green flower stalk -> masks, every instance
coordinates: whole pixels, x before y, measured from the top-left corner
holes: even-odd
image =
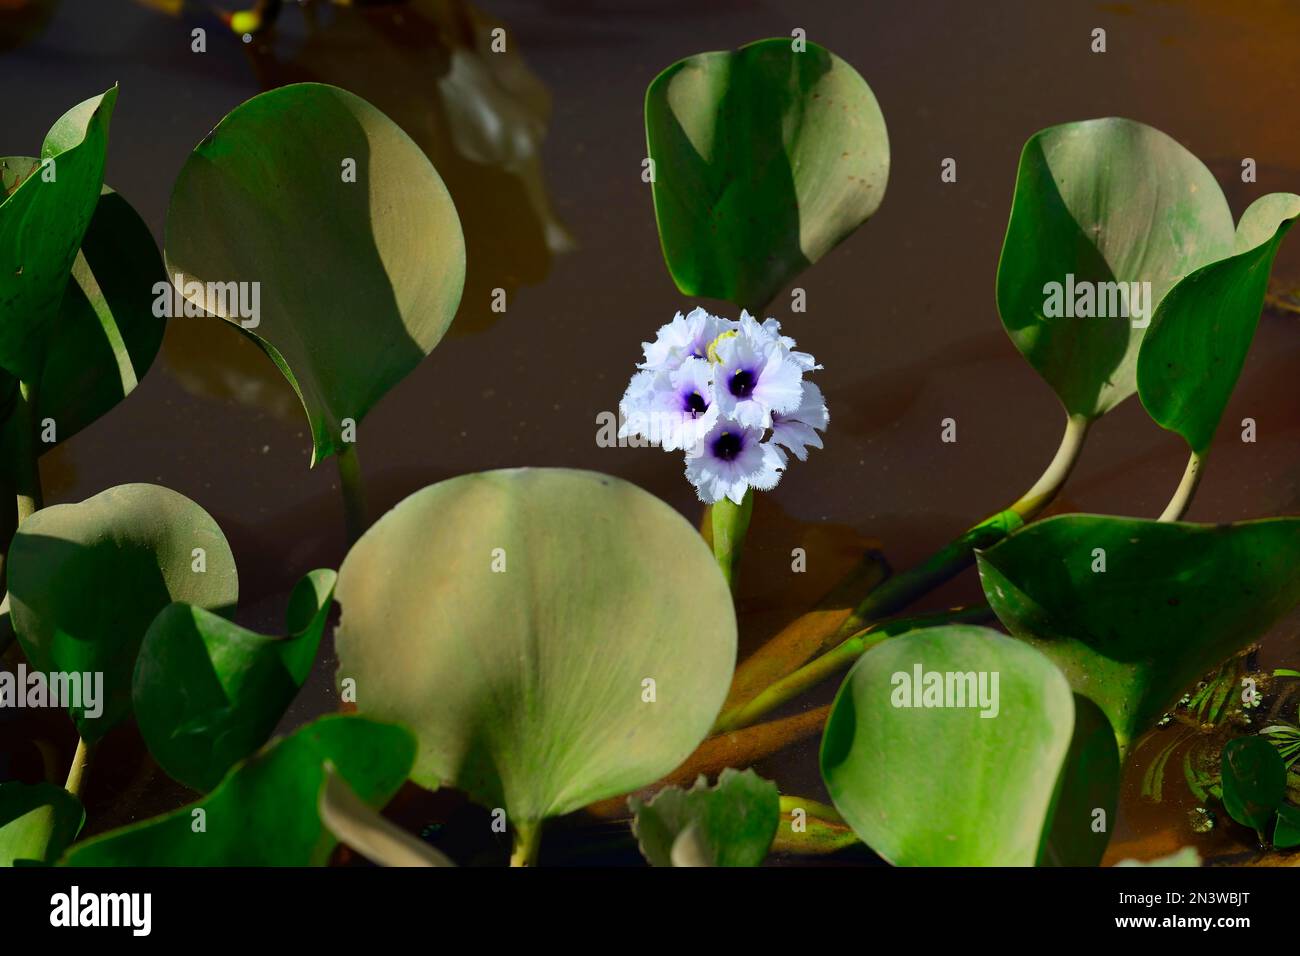
[[[709,509],[705,522],[719,566],[733,591],[737,564],[752,512],[754,491],[774,489],[786,469],[791,455],[805,461],[809,448],[822,448],[820,432],[826,430],[830,418],[820,388],[804,376],[820,368],[811,354],[795,350],[795,340],[780,333],[780,323],[771,317],[761,322],[742,309],[739,321],[727,320],[697,308],[660,327],[653,342],[643,342],[644,357],[620,401],[621,437],[638,436],[666,450],[685,452],[685,474]]]
[[[713,551],[718,564],[728,584],[734,592],[736,588],[738,566],[753,509],[753,490],[747,490],[739,506],[726,497],[708,507]]]

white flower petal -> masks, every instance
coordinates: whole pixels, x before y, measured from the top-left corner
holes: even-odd
[[[807,460],[807,447],[823,448],[822,439],[812,427],[801,422],[787,420],[774,422],[769,442],[778,445],[784,445],[801,461]]]
[[[701,500],[711,504],[725,497],[739,504],[750,487],[765,490],[775,487],[784,463],[778,451],[762,441],[762,430],[745,428],[735,421],[720,419],[687,456],[685,473],[696,487]],[[725,459],[718,454],[719,442],[727,433],[739,440],[734,455]]]
[[[655,341],[642,343],[645,360],[638,367],[654,371],[670,370],[676,367],[674,360],[689,343],[690,337],[688,324],[682,313],[678,311],[672,321],[659,329]]]
[[[759,401],[752,399],[747,399],[735,402],[732,411],[732,415],[739,423],[747,428],[761,430],[771,426],[771,409]]]
[[[780,412],[791,411],[798,407],[803,395],[802,379],[803,370],[785,355],[773,350],[768,355],[753,391],[753,399],[771,411]]]
[[[618,436],[622,438],[637,436],[649,439],[649,427],[652,405],[655,400],[656,387],[662,377],[658,373],[649,371],[639,371],[633,375],[619,405],[620,425]]]
[[[823,394],[820,389],[815,383],[805,380],[803,384],[803,393],[798,407],[790,412],[781,414],[780,418],[785,421],[796,421],[824,431],[829,423],[829,415]]]
[[[778,484],[785,466],[785,461],[774,446],[768,441],[757,446],[761,453],[759,466],[747,479],[749,486],[757,490],[771,490]]]

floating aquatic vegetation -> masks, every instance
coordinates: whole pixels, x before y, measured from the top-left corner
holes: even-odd
[[[0,650],[50,675],[85,675],[103,694],[63,702],[82,739],[64,784],[0,783],[0,863],[91,865],[324,865],[340,842],[379,865],[450,866],[456,856],[434,848],[379,812],[403,785],[460,791],[485,812],[515,865],[538,864],[548,822],[611,801],[623,813],[618,835],[654,866],[759,866],[772,853],[874,855],[893,865],[1100,865],[1108,848],[1122,779],[1141,734],[1162,722],[1208,725],[1235,718],[1245,733],[1182,759],[1199,830],[1222,818],[1276,851],[1300,845],[1298,731],[1254,698],[1229,707],[1244,649],[1300,604],[1300,518],[1194,525],[1183,520],[1254,337],[1274,257],[1300,211],[1300,195],[1274,192],[1254,201],[1235,224],[1218,182],[1194,155],[1162,131],[1116,117],[1054,126],[1031,136],[1021,156],[994,291],[1003,330],[1066,412],[1062,445],[1030,490],[909,571],[855,576],[842,614],[815,608],[737,668],[736,580],[755,499],[823,444],[833,377],[768,314],[777,293],[848,237],[880,207],[891,160],[883,117],[867,82],[841,58],[797,37],[686,58],[654,78],[645,97],[646,173],[668,274],[683,294],[729,301],[737,319],[696,307],[659,328],[620,399],[621,435],[677,455],[707,512],[702,533],[667,504],[624,480],[595,472],[530,467],[458,475],[413,492],[366,531],[354,444],[362,418],[442,340],[463,295],[466,245],[453,198],[419,144],[368,101],[335,86],[301,82],[257,96],[233,110],[191,153],[171,193],[163,281],[157,249],[138,215],[102,181],[115,88],[75,107],[53,126],[38,159],[0,159],[0,481],[14,508],[3,514],[6,602],[0,610]],[[233,622],[239,589],[233,553],[216,521],[195,501],[156,485],[123,484],[78,503],[42,507],[38,454],[93,422],[131,392],[155,355],[166,316],[204,313],[240,327],[293,387],[311,426],[313,460],[338,455],[353,545],[339,568],[307,572],[266,634]],[[1189,466],[1158,520],[1080,513],[1041,517],[1065,484],[1092,426],[1135,393],[1155,424],[1184,439]],[[157,765],[203,797],[171,812],[82,840],[84,781],[100,739],[132,718]],[[311,674],[337,600],[335,688],[348,710],[271,738]],[[819,770],[833,806],[787,792],[749,765],[821,729]],[[461,113],[459,150],[517,169],[536,162],[536,135],[518,144],[496,134],[493,107]],[[903,617],[899,612],[974,563],[987,603]],[[846,669],[833,705],[751,727]],[[1174,736],[1143,777],[1155,788],[1186,736]],[[440,94],[473,93],[462,60]],[[1195,850],[1152,865],[1197,865]]]

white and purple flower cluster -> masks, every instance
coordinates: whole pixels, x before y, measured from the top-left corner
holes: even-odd
[[[739,505],[748,489],[769,490],[778,483],[791,452],[802,462],[809,447],[822,448],[818,430],[826,430],[829,418],[821,390],[804,376],[820,367],[810,354],[796,351],[794,339],[780,334],[780,323],[771,317],[761,323],[743,310],[739,321],[725,320],[698,307],[685,316],[678,312],[672,322],[661,327],[654,342],[643,343],[644,356],[620,403],[620,438],[638,437],[667,451],[686,451],[686,476],[695,486],[702,501],[712,504],[725,497]]]

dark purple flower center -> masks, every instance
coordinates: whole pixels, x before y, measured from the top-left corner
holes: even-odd
[[[698,391],[693,390],[682,397],[684,410],[693,416],[697,416],[707,411],[708,405],[705,399]]]
[[[738,369],[732,376],[728,384],[732,395],[741,399],[747,399],[752,395],[756,382],[756,376],[753,371],[746,369]]]
[[[723,461],[729,462],[736,458],[742,449],[742,441],[740,436],[731,432],[723,432],[714,440],[712,448],[714,456]]]

